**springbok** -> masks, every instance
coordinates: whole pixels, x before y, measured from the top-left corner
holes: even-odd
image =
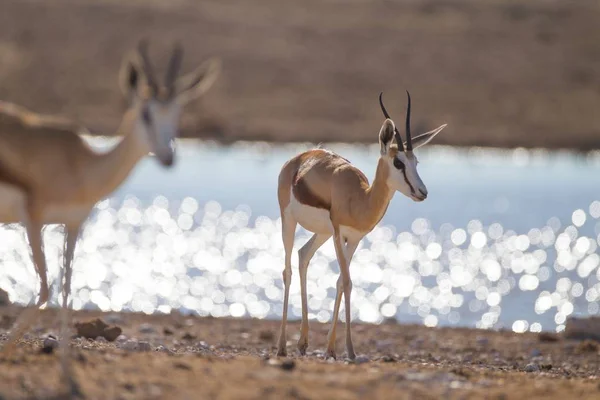
[[[410,128],[411,101],[408,93],[408,105],[406,117],[406,144],[401,137],[383,104],[381,92],[379,99],[385,120],[379,133],[380,156],[372,186],[365,175],[347,160],[338,155],[323,149],[313,149],[295,156],[284,165],[279,176],[278,187],[278,198],[282,221],[282,235],[285,253],[285,268],[283,272],[284,292],[283,314],[277,356],[286,356],[286,332],[288,301],[292,273],[291,257],[297,223],[314,234],[298,252],[302,307],[301,333],[297,345],[300,354],[304,355],[308,346],[307,270],[310,260],[318,249],[333,235],[335,250],[340,269],[331,327],[328,334],[327,357],[335,357],[336,326],[343,293],[345,300],[346,341],[347,356],[351,359],[355,358],[351,335],[351,314],[350,303],[352,284],[349,272],[349,265],[359,242],[382,219],[395,192],[398,191],[417,202],[426,200],[427,190],[417,171],[417,160],[412,150],[429,142],[444,128],[445,124],[434,130],[412,138]]]
[[[49,298],[46,263],[42,243],[42,227],[46,224],[65,224],[64,264],[60,271],[59,285],[63,296],[61,330],[63,354],[67,353],[68,300],[72,273],[72,262],[76,243],[82,225],[98,201],[109,195],[124,181],[140,159],[153,152],[163,166],[170,167],[174,161],[174,140],[177,135],[180,114],[184,105],[207,91],[220,73],[220,60],[211,59],[188,75],[178,78],[183,52],[179,45],[175,46],[169,62],[164,81],[160,83],[153,72],[148,55],[145,39],[124,58],[119,75],[120,87],[130,100],[116,134],[124,137],[111,151],[101,154],[93,151],[78,134],[86,129],[65,118],[38,115],[12,103],[0,103],[0,223],[24,223],[33,258],[33,263],[41,283],[37,304],[40,308],[46,304]],[[19,319],[4,350],[12,349],[16,341],[35,319],[38,308],[34,307],[23,313]],[[67,356],[63,356],[63,369],[69,378]]]

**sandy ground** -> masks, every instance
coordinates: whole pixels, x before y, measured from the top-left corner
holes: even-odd
[[[375,398],[398,399],[478,398],[499,399],[528,398],[561,399],[565,398],[596,399],[600,397],[600,343],[571,341],[553,334],[520,334],[469,329],[443,329],[401,324],[352,325],[358,362],[351,363],[339,355],[338,360],[325,360],[323,356],[328,325],[312,323],[308,356],[297,357],[294,346],[300,324],[293,322],[289,327],[288,359],[274,357],[279,322],[244,319],[187,317],[179,314],[149,316],[129,313],[75,312],[74,321],[81,323],[98,317],[123,329],[123,335],[114,342],[78,338],[71,340],[75,371],[87,399],[342,399]],[[0,399],[27,399],[58,398],[58,355],[56,351],[46,354],[43,350],[43,336],[58,330],[55,309],[44,312],[36,330],[28,333],[11,358],[0,357]],[[2,307],[0,313],[4,330],[20,310],[10,307]],[[338,354],[344,350],[343,340],[338,340]]]
[[[600,148],[600,3],[594,0],[485,0],[317,0],[295,1],[267,0],[171,0],[167,2],[155,0],[0,0],[0,99],[16,102],[43,113],[59,113],[80,119],[94,129],[108,133],[117,127],[123,107],[116,80],[121,58],[143,35],[154,41],[151,52],[158,61],[174,40],[180,40],[186,51],[184,70],[190,70],[212,54],[223,58],[223,74],[211,92],[201,101],[189,107],[183,121],[183,135],[213,138],[228,142],[238,139],[281,141],[374,141],[382,121],[376,95],[383,89],[392,117],[401,122],[406,101],[404,90],[409,89],[413,96],[414,128],[417,133],[448,122],[449,128],[435,140],[437,144],[544,147]]]

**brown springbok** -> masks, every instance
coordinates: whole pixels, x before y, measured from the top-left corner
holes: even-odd
[[[343,293],[345,300],[346,341],[347,356],[351,359],[355,358],[351,335],[351,317],[350,300],[352,285],[349,272],[349,265],[360,240],[375,227],[384,215],[396,190],[417,202],[426,200],[427,190],[417,172],[417,159],[412,150],[427,143],[447,125],[413,138],[410,132],[410,97],[408,93],[408,105],[406,117],[406,145],[402,140],[399,133],[384,107],[381,93],[379,99],[381,108],[386,118],[379,133],[380,155],[374,180],[371,186],[365,175],[347,160],[338,155],[323,149],[314,149],[295,156],[284,165],[279,176],[278,197],[282,221],[282,234],[285,253],[285,268],[283,272],[284,292],[283,314],[277,355],[286,356],[286,332],[288,301],[292,273],[291,258],[297,223],[314,234],[298,252],[302,307],[301,334],[297,344],[299,352],[304,355],[308,346],[307,270],[310,260],[318,249],[332,236],[340,269],[331,327],[328,334],[327,357],[335,357],[336,326]]]
[[[63,353],[63,371],[72,392],[76,389],[75,381],[69,371],[68,350],[68,312],[74,250],[82,225],[98,201],[111,194],[127,177],[140,159],[152,151],[164,167],[170,167],[174,160],[174,140],[177,134],[182,107],[188,102],[204,93],[214,82],[220,70],[220,62],[216,59],[210,60],[189,75],[178,78],[183,52],[179,46],[175,46],[163,83],[159,82],[153,73],[147,52],[147,41],[141,41],[137,49],[125,57],[119,76],[120,87],[130,100],[116,134],[124,137],[111,151],[101,154],[92,150],[78,134],[87,132],[84,127],[65,118],[39,115],[11,103],[0,102],[0,223],[24,223],[33,257],[33,263],[41,284],[37,304],[39,308],[44,307],[49,298],[46,262],[42,242],[42,227],[46,224],[65,224],[64,264],[60,271],[59,284],[63,296],[61,330]],[[17,340],[36,318],[38,307],[33,307],[23,312],[2,352],[9,353]]]

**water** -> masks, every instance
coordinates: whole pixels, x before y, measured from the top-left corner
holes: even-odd
[[[599,156],[540,151],[462,150],[434,146],[417,151],[420,173],[429,190],[429,199],[417,204],[397,193],[380,225],[363,239],[351,264],[353,319],[377,323],[387,318],[427,324],[510,328],[516,331],[562,330],[567,316],[598,314],[600,291],[600,260],[597,249],[600,242]],[[173,309],[205,315],[280,318],[282,306],[282,284],[283,252],[276,192],[278,170],[288,158],[311,145],[238,144],[227,148],[208,143],[181,143],[176,168],[166,172],[152,159],[143,160],[113,197],[98,204],[77,247],[73,279],[74,307],[166,313]],[[0,226],[1,259],[0,284],[16,302],[28,303],[37,291],[36,279],[21,229]],[[330,320],[338,271],[333,244],[329,240],[313,258],[308,273],[309,317],[323,322]],[[378,146],[330,145],[373,178],[378,154]],[[60,230],[52,226],[44,232],[50,275],[56,277],[62,246]],[[290,298],[292,319],[301,316],[299,282],[295,269]],[[311,235],[300,228],[295,245],[298,249]]]

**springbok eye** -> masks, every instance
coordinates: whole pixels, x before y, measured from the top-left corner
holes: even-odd
[[[148,125],[152,124],[151,123],[151,115],[148,107],[144,107],[142,110],[142,117],[144,122]]]
[[[404,163],[400,160],[398,158],[394,157],[394,159],[393,163],[396,168],[400,170],[404,169],[405,167]]]

